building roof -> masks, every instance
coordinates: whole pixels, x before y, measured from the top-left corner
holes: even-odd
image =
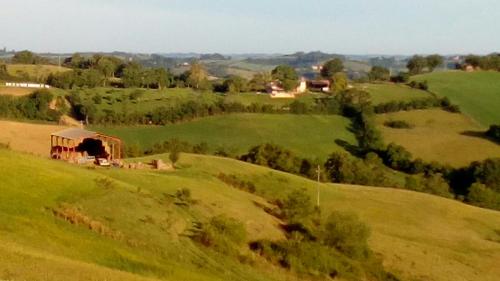
[[[63,130],[53,133],[52,132],[52,136],[56,136],[68,139],[74,140],[78,140],[86,138],[91,138],[95,137],[99,134],[98,133],[91,131],[86,130],[79,128],[71,128]]]

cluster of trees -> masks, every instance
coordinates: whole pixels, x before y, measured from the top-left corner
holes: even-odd
[[[67,110],[64,101],[60,98],[56,99],[56,109],[51,109],[50,104],[54,97],[52,93],[46,90],[38,90],[29,95],[21,97],[16,97],[0,95],[0,117],[9,118],[27,119],[51,121],[58,121],[61,115]]]
[[[373,66],[368,74],[368,77],[370,81],[388,81],[391,79],[391,75],[390,70],[384,67],[380,66]]]
[[[422,56],[416,55],[409,59],[408,64],[407,62],[407,67],[411,75],[421,74],[422,73],[426,70],[430,72],[434,71],[435,68],[443,64],[444,60],[442,56],[435,54],[437,55],[431,55],[426,57]]]
[[[15,64],[39,64],[48,63],[47,59],[37,55],[30,51],[26,50],[18,52],[16,52],[13,57],[12,56],[11,62]]]
[[[270,262],[291,270],[299,274],[314,276],[318,278],[340,278],[348,280],[368,280],[395,281],[400,280],[394,275],[386,271],[381,262],[373,253],[369,247],[368,242],[371,232],[368,226],[359,219],[357,215],[347,212],[333,212],[322,220],[320,209],[314,206],[310,197],[304,190],[292,190],[285,199],[277,200],[278,210],[274,210],[274,214],[286,222],[285,228],[286,238],[278,241],[260,240],[250,243],[250,248],[255,252]]]
[[[126,63],[117,57],[109,56],[95,55],[91,57],[84,57],[78,54],[74,54],[73,56],[65,60],[65,65],[73,68],[74,71],[52,74],[47,78],[47,83],[55,87],[70,89],[76,87],[86,87],[91,88],[110,85],[128,87],[163,88],[168,87],[172,84],[173,76],[163,68],[145,68],[141,65],[135,62],[130,62]]]
[[[470,65],[476,68],[480,68],[486,70],[493,70],[500,71],[500,54],[494,54],[485,56],[470,55],[465,58],[465,63],[466,65]]]

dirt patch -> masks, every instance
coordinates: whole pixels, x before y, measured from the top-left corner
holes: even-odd
[[[27,152],[48,157],[50,153],[50,134],[68,128],[67,126],[35,124],[0,120],[0,143],[10,144],[10,148],[17,151]]]

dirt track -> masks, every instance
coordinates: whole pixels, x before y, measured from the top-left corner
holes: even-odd
[[[49,157],[50,143],[50,134],[57,131],[67,128],[66,126],[51,125],[26,123],[0,120],[0,143],[9,143],[11,148],[14,150],[32,153],[38,155]]]

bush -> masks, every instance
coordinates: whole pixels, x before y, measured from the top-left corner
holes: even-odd
[[[370,235],[370,230],[368,226],[361,222],[355,214],[349,213],[333,212],[328,218],[325,223],[322,238],[325,244],[354,259],[363,259],[367,258],[370,252],[367,241]]]
[[[391,127],[389,128],[404,129],[409,129],[415,127],[403,120],[390,120],[384,122],[384,126]]]
[[[405,180],[405,188],[416,191],[421,192],[432,194],[448,198],[451,198],[452,196],[449,185],[442,176],[441,174],[433,174],[429,175],[417,175],[407,176]]]
[[[500,193],[496,192],[493,190],[487,187],[483,184],[478,183],[474,183],[469,189],[469,193],[466,198],[467,202],[473,205],[485,208],[500,210]]]
[[[233,187],[247,192],[254,193],[255,193],[256,189],[254,184],[250,181],[245,181],[238,178],[237,176],[233,175],[227,175],[223,173],[219,173],[218,178],[225,183]]]
[[[314,212],[314,207],[310,197],[305,190],[296,190],[291,192],[283,202],[281,207],[282,215],[289,223],[293,223],[302,222],[308,219]]]
[[[180,202],[177,202],[181,205],[184,205],[189,206],[193,201],[191,197],[191,193],[190,189],[186,188],[182,188],[182,189],[177,190],[175,194],[175,198]]]
[[[223,254],[228,255],[239,255],[238,247],[244,243],[246,239],[246,230],[242,223],[234,219],[222,215],[216,216],[210,219],[208,223],[204,224],[199,234],[192,238],[203,245]]]

